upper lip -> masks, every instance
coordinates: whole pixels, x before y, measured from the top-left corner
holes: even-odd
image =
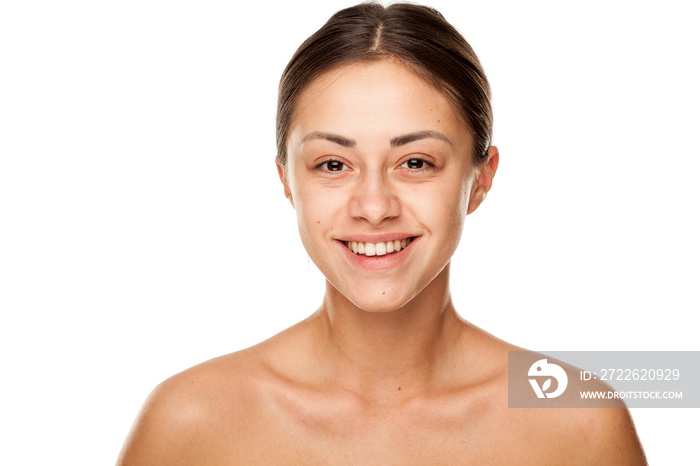
[[[368,243],[377,243],[414,238],[421,235],[407,233],[374,233],[370,234],[351,234],[336,238],[339,241],[350,241]]]

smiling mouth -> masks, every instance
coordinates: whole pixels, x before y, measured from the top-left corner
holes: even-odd
[[[399,252],[410,244],[413,239],[413,237],[396,240],[376,243],[349,241],[342,242],[355,254],[369,256],[383,256],[389,254],[394,254]]]

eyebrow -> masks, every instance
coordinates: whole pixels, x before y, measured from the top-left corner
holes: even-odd
[[[332,133],[316,131],[307,134],[301,141],[302,145],[305,141],[317,139],[326,140],[345,147],[350,148],[354,148],[356,145],[356,141],[352,139]]]
[[[432,138],[442,140],[452,145],[452,142],[443,134],[439,132],[431,130],[425,130],[406,134],[391,139],[390,143],[392,147],[397,147],[416,141],[424,139]]]
[[[406,134],[392,138],[390,142],[391,147],[397,147],[414,142],[419,140],[432,138],[442,140],[452,145],[452,142],[443,134],[437,131],[429,130],[424,130]],[[326,140],[344,147],[350,148],[354,148],[357,144],[355,140],[334,133],[315,131],[306,135],[301,142],[302,144],[310,140]]]

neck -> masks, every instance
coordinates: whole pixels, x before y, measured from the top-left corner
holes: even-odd
[[[401,308],[387,312],[368,312],[355,306],[328,283],[324,302],[317,314],[320,325],[319,336],[328,350],[331,375],[344,387],[367,399],[386,399],[386,393],[397,393],[424,392],[439,382],[448,371],[440,370],[451,362],[450,354],[460,337],[463,321],[457,316],[451,301],[449,291],[449,264],[421,293]]]

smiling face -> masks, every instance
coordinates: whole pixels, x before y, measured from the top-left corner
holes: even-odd
[[[402,65],[387,61],[346,65],[317,78],[300,96],[289,132],[287,166],[280,170],[286,193],[295,207],[302,241],[309,255],[334,289],[359,308],[369,311],[390,311],[400,308],[420,293],[441,274],[446,277],[446,267],[458,244],[466,214],[477,206],[482,197],[483,186],[472,174],[472,134],[443,95]]]

